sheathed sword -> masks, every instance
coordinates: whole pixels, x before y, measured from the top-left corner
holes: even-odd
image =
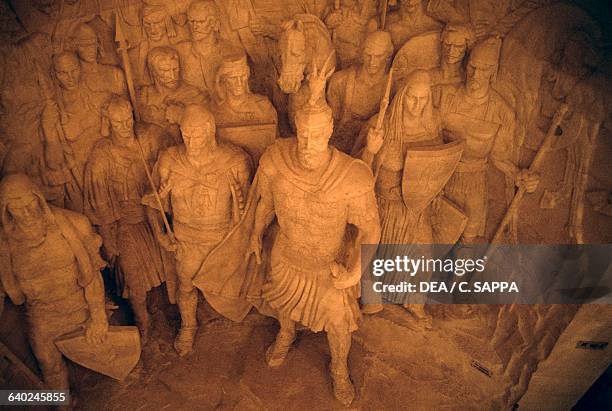
[[[133,77],[133,73],[128,53],[128,43],[123,31],[121,22],[117,13],[115,13],[115,40],[119,45],[118,50],[122,61],[125,74],[129,97],[133,108],[134,116],[137,122],[141,120],[137,105],[136,94]],[[137,135],[134,136],[139,150],[141,160],[148,180],[152,190],[161,215],[164,226],[172,242],[175,242],[174,234],[165,213],[162,201],[157,189],[145,157],[143,148]]]

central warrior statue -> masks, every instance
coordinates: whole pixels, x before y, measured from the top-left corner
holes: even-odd
[[[181,316],[181,327],[174,344],[176,351],[182,356],[191,352],[197,328],[196,312],[197,306],[197,293],[192,281],[207,256],[225,237],[232,226],[238,223],[251,176],[251,162],[247,154],[239,148],[230,144],[217,142],[214,116],[201,105],[189,105],[185,109],[179,124],[184,144],[168,148],[160,156],[154,171],[159,180],[160,196],[165,202],[164,207],[172,216],[175,241],[170,233],[162,231],[157,212],[148,213],[158,240],[167,251],[175,251],[178,280],[177,302]],[[151,195],[143,197],[143,202],[154,209],[159,207]]]
[[[263,304],[270,307],[280,322],[280,330],[275,341],[267,350],[266,359],[269,366],[274,367],[282,364],[295,337],[295,324],[300,323],[315,332],[326,331],[331,354],[331,374],[335,397],[347,406],[351,403],[355,394],[349,375],[347,360],[351,344],[351,333],[356,330],[359,317],[358,286],[361,277],[360,256],[360,244],[378,244],[380,230],[372,175],[368,166],[328,145],[333,129],[332,111],[326,104],[316,108],[312,102],[318,95],[314,92],[315,98],[296,114],[297,137],[279,140],[265,152],[260,161],[256,186],[258,198],[249,249],[261,261],[262,239],[267,227],[276,216],[280,228],[271,253],[271,269],[262,288]],[[359,231],[349,261],[343,261],[345,233],[350,224]],[[319,75],[312,75],[310,89],[314,89],[312,79]]]

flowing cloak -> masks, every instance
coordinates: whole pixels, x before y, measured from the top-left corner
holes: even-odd
[[[203,292],[210,303],[218,312],[235,321],[241,321],[253,305],[266,315],[275,315],[275,310],[266,303],[262,294],[267,280],[265,273],[268,259],[270,241],[264,237],[263,263],[257,267],[253,256],[244,257],[254,225],[256,208],[266,190],[271,177],[294,187],[296,191],[315,192],[318,197],[349,205],[345,224],[353,224],[357,226],[373,220],[378,224],[378,217],[373,190],[372,176],[368,167],[361,161],[350,157],[334,149],[330,165],[315,188],[302,181],[297,174],[290,154],[296,143],[294,139],[283,139],[270,146],[262,158],[259,169],[250,190],[246,210],[239,224],[232,229],[227,236],[207,257],[193,282]],[[354,317],[358,316],[358,307],[355,313],[356,298],[352,300],[351,313]],[[357,297],[358,289],[344,290],[353,297]],[[346,251],[346,235],[338,253]],[[316,331],[319,326],[326,326],[320,322],[316,325],[307,324]],[[274,225],[266,233],[274,235]],[[354,329],[354,322],[348,326]],[[342,256],[337,256],[340,263]]]
[[[165,281],[168,268],[171,264],[163,255],[146,218],[145,209],[141,202],[141,198],[150,188],[142,162],[141,154],[138,147],[124,148],[115,146],[111,139],[101,139],[91,153],[85,172],[84,185],[84,194],[85,212],[95,226],[118,224],[116,239],[120,254],[119,259],[118,286],[123,298],[130,296],[130,290],[138,294],[145,293]],[[150,168],[169,139],[158,126],[140,123],[136,128],[136,134]],[[172,292],[169,287],[170,302],[174,300]]]
[[[102,241],[100,237],[94,232],[90,223],[86,217],[80,214],[67,210],[49,206],[49,218],[55,223],[74,254],[80,276],[79,285],[86,288],[106,264],[100,257],[99,251]],[[4,233],[0,231],[0,280],[6,293],[14,304],[19,305],[25,303],[25,297],[13,272],[10,252]]]

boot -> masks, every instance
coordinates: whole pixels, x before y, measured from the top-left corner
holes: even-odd
[[[138,328],[140,333],[141,343],[141,347],[144,347],[147,343],[149,339],[150,323],[150,317],[148,311],[146,307],[146,303],[142,304],[132,304],[132,308],[134,313],[135,320],[135,324]]]
[[[197,331],[197,327],[181,327],[177,336],[174,342],[174,347],[180,357],[183,357],[193,352],[193,346],[195,335]]]
[[[347,407],[352,403],[355,397],[355,389],[352,383],[347,368],[334,370],[333,367],[330,372],[332,380],[333,390],[335,398]]]
[[[270,345],[267,350],[265,356],[266,362],[269,367],[277,367],[281,366],[284,362],[291,346],[295,339],[295,334],[293,333],[285,332],[281,330],[278,334],[273,344]]]
[[[174,343],[174,347],[178,354],[182,357],[192,352],[194,340],[197,329],[197,320],[196,316],[197,304],[197,294],[194,288],[193,290],[187,292],[179,291],[178,296],[178,302],[181,318],[181,327]]]
[[[384,307],[381,303],[374,303],[372,304],[363,304],[361,308],[361,312],[364,314],[368,315],[372,315],[380,312],[383,311]]]

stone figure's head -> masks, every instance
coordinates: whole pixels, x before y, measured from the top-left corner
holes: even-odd
[[[73,33],[73,40],[76,52],[80,59],[91,64],[97,62],[99,48],[98,37],[94,29],[90,25],[83,23],[76,27]]]
[[[165,7],[161,5],[145,5],[142,10],[142,20],[143,28],[147,38],[153,41],[160,41],[167,35],[173,38],[176,34],[169,15]]]
[[[326,104],[308,105],[301,109],[296,113],[295,120],[297,132],[297,155],[300,165],[307,170],[314,170],[322,166],[327,158],[329,148],[328,144],[333,132],[333,120],[331,108]]]
[[[190,5],[187,11],[187,17],[189,24],[192,39],[196,41],[208,38],[212,35],[220,30],[220,12],[217,6],[213,1],[207,0],[197,0]]]
[[[17,237],[23,239],[34,240],[44,238],[47,222],[52,222],[53,218],[42,192],[25,174],[11,174],[4,177],[0,182],[0,204],[1,220],[4,231],[9,237]]]
[[[111,133],[112,138],[115,143],[121,145],[128,145],[133,142],[135,137],[134,130],[134,124],[133,109],[131,103],[126,97],[114,95],[109,102],[103,116],[107,118]]]
[[[432,108],[432,100],[431,91],[432,81],[429,72],[425,70],[416,70],[407,76],[403,87],[398,94],[403,100],[404,105],[403,110],[404,118],[419,119],[423,117],[426,110]]]
[[[432,80],[429,71],[425,70],[416,70],[411,73],[403,80],[403,84],[396,94],[391,103],[389,108],[388,131],[401,137],[405,126],[413,127],[418,126],[436,136],[439,132],[439,119],[433,107],[432,89]]]
[[[250,92],[248,83],[250,74],[250,70],[247,61],[246,54],[239,50],[235,53],[230,54],[225,57],[218,70],[216,78],[217,93],[221,99],[225,99],[228,95],[236,97],[242,96]]]
[[[474,37],[471,30],[466,26],[449,24],[444,29],[442,33],[442,59],[448,63],[453,64],[461,62],[465,56],[469,46],[472,42]]]
[[[473,95],[484,95],[488,92],[491,82],[495,77],[497,72],[499,61],[501,46],[501,38],[490,37],[475,45],[470,54],[466,70],[466,90]]]
[[[79,86],[81,71],[80,62],[76,54],[72,52],[62,52],[53,56],[53,72],[61,87],[67,90],[74,90]]]
[[[393,52],[393,46],[390,34],[385,31],[374,31],[367,36],[364,42],[362,57],[362,63],[368,74],[373,75],[385,70],[389,63]]]
[[[216,139],[215,134],[216,130],[215,119],[211,112],[201,105],[197,105],[193,104],[186,107],[179,122],[181,132],[188,156],[193,157],[197,157],[212,151],[216,145]]]
[[[165,46],[163,47],[157,47],[148,52],[147,61],[149,71],[153,78],[155,83],[164,87],[174,90],[178,88],[180,84],[180,69],[179,56],[177,51],[170,47]]]

